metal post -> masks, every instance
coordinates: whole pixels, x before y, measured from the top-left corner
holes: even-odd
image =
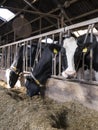
[[[54,56],[53,55],[55,54],[52,54],[52,75],[54,75]]]
[[[61,63],[62,61],[61,56],[61,52],[59,52],[59,75],[61,75]],[[59,37],[59,43],[61,46],[62,42],[62,32],[60,32]]]
[[[42,44],[41,42],[42,38],[40,38],[39,40],[40,50],[39,48],[40,59],[41,57],[41,52],[42,46],[41,48]]]
[[[56,75],[56,54],[54,54],[53,60],[54,58],[53,62],[54,61],[53,65],[54,63],[54,68],[53,66],[54,70],[53,75]]]
[[[24,41],[23,50],[23,71],[25,71],[25,49],[26,51],[25,47],[25,43]]]
[[[82,73],[83,71],[82,75],[83,80],[84,78],[84,65],[85,53],[83,53],[82,66]],[[85,38],[83,42],[84,45],[86,41],[91,28],[91,25],[89,25],[88,28]]]
[[[12,45],[10,47],[10,66],[12,63],[13,59],[13,55],[12,50],[14,49]]]
[[[4,48],[4,68],[6,68],[8,64],[9,65],[9,63],[7,64],[7,53],[6,53],[6,47]],[[9,55],[9,54],[8,54]],[[8,67],[9,67],[9,66]]]
[[[1,66],[3,69],[4,57],[4,48],[2,48],[2,55],[1,62]]]
[[[93,49],[91,47],[90,52],[90,81],[92,81],[92,75],[93,71],[92,73],[93,69],[92,71],[93,61]],[[91,29],[90,41],[92,44],[93,40],[93,30],[94,24],[92,24]]]
[[[6,52],[5,55],[5,59],[7,59],[6,61],[7,61],[7,66],[9,69],[10,65],[10,46],[8,46],[7,49],[7,58],[6,57]],[[6,63],[6,62],[5,62],[5,63]]]
[[[85,38],[83,43],[85,43],[87,39],[89,33],[92,26],[90,25],[89,24],[87,31]]]
[[[31,68],[31,60],[32,56],[31,58],[32,51],[32,47],[31,49],[32,44],[32,40],[30,40],[30,53],[29,51],[30,55],[30,70]]]
[[[53,63],[52,61],[53,69],[52,67],[53,71],[53,75],[56,75],[56,56],[57,55],[53,54]],[[54,42],[54,33],[52,36],[53,44]],[[54,52],[53,51],[53,53],[54,53]]]
[[[61,28],[64,27],[64,16],[62,14],[61,19]]]
[[[26,44],[25,49],[26,47],[25,54],[25,58],[26,62],[25,60],[26,64],[26,67],[25,68],[27,72],[28,64],[28,44]],[[29,41],[25,42],[28,43],[28,42]]]
[[[57,21],[58,25],[58,28],[60,28],[60,19],[58,17]]]

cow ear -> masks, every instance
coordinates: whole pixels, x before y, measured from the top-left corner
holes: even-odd
[[[61,49],[61,46],[57,44],[50,44],[49,47],[50,51],[54,52],[55,49],[58,53]]]

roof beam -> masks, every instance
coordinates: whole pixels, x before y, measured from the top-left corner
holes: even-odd
[[[23,9],[17,8],[6,6],[5,7],[5,8],[10,9],[17,11],[20,11],[33,14],[42,15],[50,17],[57,19],[58,17],[59,16],[55,15],[49,13],[45,13],[37,11],[36,12],[34,11]]]
[[[71,21],[73,21],[77,19],[79,19],[83,17],[86,17],[87,16],[98,12],[98,9],[94,9],[96,10],[93,10],[83,14],[73,18],[70,18]],[[67,20],[65,20],[65,23],[69,21]]]
[[[64,6],[66,8],[67,8],[72,4],[80,0],[75,0],[67,1],[69,0],[65,1]]]
[[[27,4],[28,5],[34,10],[37,11],[40,11],[34,7],[31,3],[26,0],[22,0],[25,1]],[[50,23],[52,24],[56,26],[54,27],[58,28],[57,25],[55,25],[56,24],[52,21],[51,21],[47,16],[43,18],[45,19]],[[40,13],[42,13],[41,11]]]

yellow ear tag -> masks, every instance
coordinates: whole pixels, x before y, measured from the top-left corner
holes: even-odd
[[[81,51],[84,53],[88,52],[87,51],[87,48],[85,48]]]
[[[12,66],[13,70],[16,71],[18,69],[16,67]]]
[[[57,49],[54,48],[53,52],[55,53],[53,54],[57,54],[58,53]]]
[[[40,84],[40,83],[37,79],[36,82],[39,86]]]

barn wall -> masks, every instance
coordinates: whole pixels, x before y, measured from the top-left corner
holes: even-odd
[[[88,107],[92,109],[94,109],[98,111],[98,85],[89,85],[84,83],[76,82],[72,82],[65,80],[59,80],[61,79],[57,80],[59,79],[50,78],[47,83],[46,92],[46,96],[47,96],[52,99],[58,102],[62,102],[65,103],[63,102],[77,101],[84,105],[84,106]]]

